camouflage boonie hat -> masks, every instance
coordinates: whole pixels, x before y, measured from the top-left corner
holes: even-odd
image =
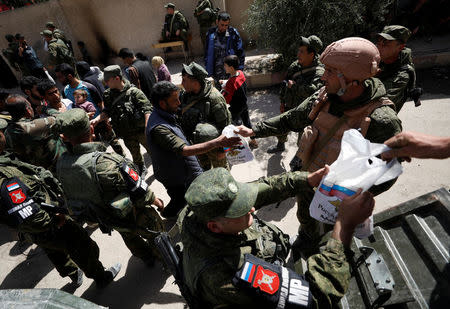
[[[74,108],[60,114],[56,118],[56,124],[59,129],[60,133],[64,134],[66,137],[71,138],[80,136],[84,134],[90,130],[90,123],[89,118],[87,114],[83,109],[79,108]]]
[[[257,183],[245,183],[237,182],[232,176],[229,171],[223,168],[214,168],[203,173],[194,180],[188,189],[185,195],[185,199],[197,218],[203,222],[207,222],[212,219],[219,217],[234,218],[242,217],[248,213],[254,205],[258,194],[258,187]]]
[[[403,43],[406,43],[409,38],[411,34],[411,32],[408,28],[398,25],[392,25],[388,26],[385,26],[380,34],[379,32],[377,36],[380,36],[387,40],[397,40]]]
[[[56,27],[54,24],[54,22],[50,21],[46,23],[45,26],[48,27]]]
[[[195,62],[192,62],[188,65],[183,64],[183,67],[182,74],[185,73],[190,76],[200,81],[203,81],[208,75],[207,71],[200,65]]]
[[[211,124],[207,123],[200,123],[198,124],[197,124],[193,133],[193,139],[194,143],[201,143],[212,140],[213,139],[219,136],[220,134],[216,127]]]
[[[168,3],[163,7],[168,8],[175,8],[175,4],[171,3]]]
[[[45,36],[52,37],[53,35],[53,33],[49,30],[42,30],[44,31],[40,32],[40,34]]]
[[[110,78],[118,76],[122,77],[122,71],[119,65],[111,65],[104,68],[103,77],[103,79],[105,82],[109,80]]]
[[[302,36],[301,39],[300,46],[306,46],[310,47],[314,50],[316,54],[320,53],[323,47],[323,44],[319,37],[315,36],[316,35],[312,35],[307,38]]]

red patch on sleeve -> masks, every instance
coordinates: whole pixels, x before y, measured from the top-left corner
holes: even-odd
[[[11,199],[14,204],[19,204],[25,201],[26,200],[26,196],[22,191],[22,189],[19,189],[12,192],[8,193]]]
[[[261,290],[267,293],[272,295],[276,293],[279,289],[280,281],[277,273],[273,272],[270,270],[265,269],[261,266],[259,265],[258,267],[256,276],[253,283],[253,287],[257,287]]]

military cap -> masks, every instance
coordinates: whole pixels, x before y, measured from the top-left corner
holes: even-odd
[[[315,36],[316,35],[312,35],[307,38],[302,36],[301,38],[300,45],[301,46],[305,46],[309,47],[314,50],[315,53],[317,54],[322,50],[323,44],[319,37]]]
[[[83,109],[79,108],[74,108],[58,115],[56,119],[57,126],[62,134],[69,138],[77,137],[82,135],[86,133],[90,128],[90,123],[89,118],[87,114]]]
[[[40,34],[45,36],[52,37],[53,35],[53,33],[49,30],[42,30],[44,31],[40,32]]]
[[[5,37],[6,40],[10,41],[14,39],[14,35],[10,34],[6,34]]]
[[[47,22],[45,26],[48,27],[56,27],[52,21],[48,21],[50,22]]]
[[[411,31],[407,28],[399,25],[390,25],[384,27],[381,33],[377,34],[387,40],[397,40],[403,43],[406,43],[410,36],[411,35]]]
[[[165,8],[175,8],[175,4],[171,3],[167,3],[165,6]]]
[[[188,65],[183,64],[183,69],[182,73],[185,73],[194,78],[200,81],[203,81],[208,75],[207,71],[200,65],[195,62],[192,62]]]
[[[194,132],[193,133],[193,139],[194,143],[201,143],[206,142],[218,137],[220,134],[216,127],[211,124],[207,123],[198,123],[195,128]]]
[[[0,119],[0,130],[3,131],[8,125],[8,123],[5,119],[1,118]]]
[[[185,199],[197,218],[201,221],[205,223],[212,219],[220,217],[233,218],[241,217],[247,214],[254,206],[258,193],[258,183],[245,183],[237,182],[232,176],[229,171],[223,168],[215,168],[204,172],[200,175],[192,182],[185,195]]]
[[[25,35],[23,35],[19,33],[18,32],[15,36],[15,37],[17,40],[25,37],[23,36]]]
[[[103,79],[105,82],[109,80],[110,78],[118,76],[122,77],[122,71],[119,65],[111,65],[104,68],[103,77]]]

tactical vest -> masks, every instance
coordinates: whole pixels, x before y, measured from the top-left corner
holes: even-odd
[[[325,86],[319,92],[318,99],[313,103],[313,107],[308,117],[313,122],[311,126],[306,127],[300,139],[297,155],[303,162],[303,170],[314,172],[328,164],[332,164],[339,156],[341,145],[341,140],[344,132],[349,129],[359,129],[362,135],[365,136],[369,127],[371,121],[370,116],[374,110],[382,106],[394,105],[389,99],[382,97],[358,108],[345,111],[343,116],[339,118],[329,113],[330,102],[327,100]]]
[[[216,88],[210,83],[206,82],[204,87],[211,87],[209,94],[193,100],[189,100],[189,94],[183,94],[181,98],[182,103],[181,108],[181,124],[183,131],[188,139],[192,141],[193,136],[192,135],[194,131],[197,124],[200,123],[208,122],[216,126],[216,124],[211,122],[209,119],[212,104],[222,104],[217,101],[216,97],[222,96]],[[226,107],[226,103],[224,101],[225,107],[225,111],[229,118],[227,122],[229,125],[231,122],[231,115]]]
[[[239,247],[233,248],[227,252],[225,250],[211,254],[211,249],[204,254],[204,258],[199,258],[198,254],[193,255],[187,254],[183,254],[183,262],[185,282],[194,296],[198,295],[198,281],[201,275],[212,266],[221,263],[225,263],[231,268],[237,270],[243,266],[244,260],[244,255],[248,253],[271,263],[283,263],[288,254],[290,249],[289,236],[285,234],[276,226],[258,219],[254,215],[254,222],[252,226],[243,232],[251,239]],[[193,219],[184,222],[191,224]],[[236,254],[240,254],[238,260]]]
[[[141,89],[148,99],[150,99],[153,85],[156,83],[156,79],[153,71],[148,61],[142,61],[138,59],[132,63],[132,66],[138,71],[139,75],[139,80]]]
[[[165,187],[184,186],[187,188],[194,179],[203,172],[195,156],[181,156],[173,152],[167,151],[152,141],[151,132],[155,127],[161,125],[167,128],[184,141],[188,146],[190,145],[181,129],[175,124],[174,116],[158,108],[155,108],[149,119],[148,123],[150,124],[146,133],[147,139],[151,152],[151,156],[154,168],[154,174],[156,179],[162,183]]]
[[[5,155],[0,156],[0,186],[8,179],[16,177],[18,179],[29,189],[27,196],[33,199],[36,204],[45,203],[57,207],[65,207],[66,201],[62,187],[59,181],[53,176],[51,172],[41,167],[35,166],[18,160],[12,159]],[[0,203],[0,210],[8,225],[14,228],[18,227],[20,222],[9,213],[8,214],[8,209],[5,209],[5,203]],[[8,193],[14,193],[14,186],[12,186]]]
[[[127,134],[134,132],[140,132],[143,130],[144,122],[144,115],[139,111],[137,109],[133,103],[133,89],[138,89],[131,85],[130,88],[116,96],[112,98],[111,106],[109,109],[109,114],[111,117],[111,122],[114,129],[118,136],[122,137]],[[111,92],[107,92],[107,97],[111,97]]]

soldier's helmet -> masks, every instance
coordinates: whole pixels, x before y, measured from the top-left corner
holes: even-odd
[[[376,46],[371,42],[363,38],[355,37],[349,37],[329,44],[321,55],[320,60],[324,65],[331,67],[337,70],[347,78],[354,81],[362,81],[371,77],[375,76],[378,71],[378,65],[380,61],[380,55]]]
[[[197,143],[201,143],[206,142],[218,137],[220,134],[216,127],[211,124],[207,123],[200,123],[198,124],[197,124],[193,133],[193,142],[197,144]]]

